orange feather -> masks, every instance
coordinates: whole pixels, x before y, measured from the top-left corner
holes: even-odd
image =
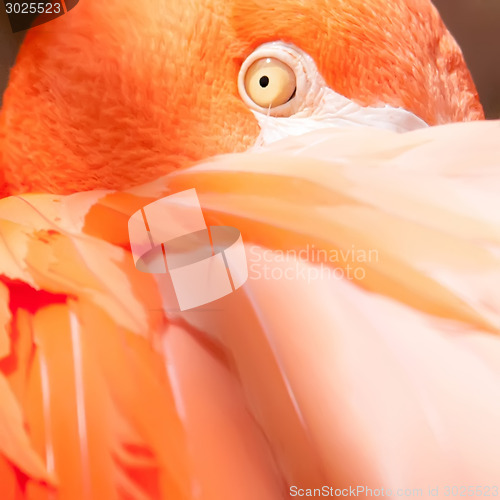
[[[368,1],[159,1],[134,2],[85,0],[59,20],[32,29],[18,58],[0,117],[0,159],[3,197],[0,209],[0,498],[35,500],[168,499],[238,500],[287,498],[291,487],[314,488],[370,484],[374,488],[416,488],[437,483],[494,485],[500,467],[498,366],[500,305],[496,296],[499,269],[498,122],[447,123],[480,119],[483,115],[473,83],[458,48],[428,0]],[[134,268],[127,231],[128,218],[137,210],[158,198],[195,187],[209,225],[231,225],[242,231],[251,273],[244,287],[213,304],[182,313],[173,307],[159,280]],[[330,88],[361,105],[403,107],[432,124],[449,124],[402,134],[368,128],[320,130],[251,150],[260,132],[257,119],[238,97],[237,81],[239,66],[257,45],[277,39],[296,44],[311,55]],[[352,248],[375,253],[376,258],[357,262],[363,277],[346,278]]]

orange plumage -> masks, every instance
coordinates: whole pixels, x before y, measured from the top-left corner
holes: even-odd
[[[499,466],[497,357],[500,305],[494,294],[499,272],[498,123],[474,123],[425,128],[402,134],[374,128],[324,128],[258,148],[265,126],[238,95],[238,73],[244,60],[261,44],[276,41],[293,44],[311,57],[326,85],[319,94],[335,101],[337,94],[361,106],[403,108],[431,125],[482,119],[482,109],[460,51],[428,0],[368,1],[258,1],[136,2],[83,0],[69,14],[29,32],[5,96],[1,117],[0,154],[3,198],[0,207],[0,498],[35,500],[174,499],[232,500],[288,498],[294,486],[300,489],[365,485],[375,488],[418,488],[442,483],[493,486]],[[240,290],[212,304],[182,313],[172,306],[155,277],[135,270],[127,232],[128,217],[152,200],[195,187],[209,225],[232,225],[241,231],[249,259],[250,279]],[[343,256],[352,248],[376,251],[377,259],[358,262],[363,278],[346,279],[347,258],[317,262],[310,253]],[[265,265],[282,279],[261,278]],[[306,260],[293,253],[306,249]]]
[[[292,0],[271,2],[215,0],[183,3],[169,0],[150,0],[143,2],[85,0],[64,17],[29,31],[3,101],[1,146],[4,193],[9,194],[34,191],[66,193],[90,189],[117,189],[139,184],[213,155],[244,150],[254,143],[259,131],[255,119],[238,96],[236,80],[242,62],[258,44],[274,40],[290,41],[304,50],[315,60],[328,85],[337,92],[364,105],[388,104],[410,110],[430,124],[483,118],[482,109],[460,51],[428,0],[366,1],[313,0],[305,3]]]

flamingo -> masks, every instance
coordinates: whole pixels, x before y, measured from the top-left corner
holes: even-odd
[[[499,279],[500,209],[499,122],[485,120],[472,79],[458,47],[428,0],[284,0],[108,1],[86,0],[62,17],[30,30],[13,70],[0,117],[0,299],[0,496],[9,500],[166,499],[236,500],[323,496],[497,496],[500,478]],[[248,263],[248,280],[239,289],[214,302],[185,311],[179,309],[160,276],[136,269],[127,225],[133,214],[157,200],[195,188],[208,226],[231,226],[240,230]]]

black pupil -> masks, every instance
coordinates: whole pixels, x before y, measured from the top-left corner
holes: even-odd
[[[266,76],[262,76],[259,81],[261,87],[266,88],[269,84],[269,78]]]

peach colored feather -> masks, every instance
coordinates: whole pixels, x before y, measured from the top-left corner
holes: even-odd
[[[9,291],[12,317],[8,356],[1,361],[0,451],[23,481],[2,479],[0,489],[12,488],[17,498],[42,499],[52,492],[58,500],[93,498],[199,498],[205,500],[286,498],[291,484],[304,488],[358,485],[389,488],[416,488],[438,485],[494,485],[500,469],[500,373],[500,303],[496,293],[500,269],[500,122],[477,122],[429,128],[403,134],[370,129],[321,130],[246,153],[220,156],[127,192],[91,192],[68,196],[28,195],[0,200],[2,236],[2,293]],[[128,245],[127,217],[155,198],[196,187],[208,224],[234,225],[242,232],[250,267],[250,279],[240,290],[212,304],[184,313],[174,311],[152,276],[135,270]],[[366,272],[363,280],[340,279],[332,272],[348,263],[326,261],[318,277],[318,262],[295,259],[289,250],[346,251],[353,248],[377,251],[375,260],[357,263]],[[22,411],[26,425],[13,452],[5,433],[19,423],[15,411]],[[256,276],[266,261],[276,276],[291,272],[292,279],[266,279]],[[31,295],[19,295],[19,287],[28,287]]]

